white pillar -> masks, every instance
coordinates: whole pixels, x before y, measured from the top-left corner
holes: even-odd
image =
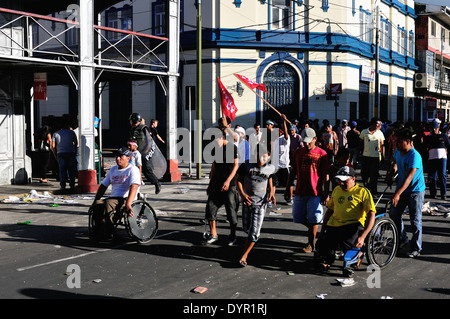
[[[79,16],[80,28],[80,59],[78,99],[79,103],[79,171],[79,175],[78,180],[81,191],[86,192],[92,192],[96,190],[96,177],[94,153],[95,153],[94,125],[95,105],[95,91],[94,44],[94,0],[79,0],[80,8]]]
[[[177,139],[177,105],[179,56],[179,13],[180,11],[179,0],[170,0],[168,3],[168,8],[167,13],[168,20],[167,24],[168,28],[168,44],[167,55],[168,73],[167,84],[168,88],[167,105],[167,121],[168,165],[168,171],[166,175],[170,181],[181,181],[181,174],[178,169],[177,149],[176,145]]]

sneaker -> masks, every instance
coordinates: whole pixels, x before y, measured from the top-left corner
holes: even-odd
[[[413,258],[414,258],[420,255],[420,251],[416,250],[412,250],[414,251],[410,251],[408,254],[408,257]]]
[[[205,240],[204,242],[203,240],[203,245],[209,245],[217,241],[218,241],[218,237],[215,237],[210,234]]]
[[[288,198],[290,199],[286,200],[286,204],[290,206],[294,205],[293,204],[293,202],[292,198]]]
[[[237,240],[236,236],[230,236],[228,240],[228,246],[233,246],[237,241]]]

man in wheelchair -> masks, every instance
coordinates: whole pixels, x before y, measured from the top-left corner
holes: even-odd
[[[353,168],[344,166],[337,172],[336,179],[339,185],[335,187],[332,193],[331,198],[327,205],[328,209],[325,214],[321,230],[316,245],[316,251],[320,258],[317,264],[320,271],[328,271],[335,260],[335,252],[339,246],[344,252],[354,248],[362,248],[364,244],[365,239],[370,232],[374,224],[376,211],[372,196],[369,190],[356,183],[356,174]],[[363,253],[360,252],[362,258]]]
[[[95,196],[94,201],[91,206],[93,213],[94,224],[93,235],[95,239],[108,240],[112,238],[114,230],[114,223],[115,213],[120,211],[124,203],[126,211],[129,216],[133,216],[132,203],[136,199],[141,181],[140,173],[138,168],[130,162],[131,151],[125,147],[120,147],[115,153],[116,166],[112,167],[102,182]],[[110,196],[106,200],[101,200],[109,185],[112,185]]]

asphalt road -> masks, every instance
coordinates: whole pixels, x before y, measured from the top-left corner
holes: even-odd
[[[121,240],[106,244],[97,244],[87,237],[87,210],[92,201],[92,195],[55,196],[51,203],[58,203],[59,207],[50,207],[48,201],[34,202],[0,203],[0,299],[54,298],[75,299],[83,298],[177,300],[177,307],[169,310],[176,314],[183,311],[196,311],[190,306],[215,301],[228,302],[221,309],[226,312],[229,303],[248,303],[250,299],[276,307],[274,300],[291,300],[294,308],[297,300],[342,299],[430,299],[450,299],[449,269],[450,255],[450,219],[440,215],[425,215],[423,219],[423,253],[415,259],[396,257],[390,265],[379,273],[369,272],[366,260],[355,275],[355,285],[343,288],[335,279],[343,278],[339,261],[329,274],[317,274],[312,264],[312,255],[301,252],[302,244],[306,242],[306,227],[292,223],[291,208],[283,203],[281,193],[276,194],[280,204],[267,214],[263,227],[261,239],[250,254],[247,267],[243,268],[237,264],[245,234],[239,230],[239,242],[231,248],[225,244],[229,230],[223,209],[218,223],[219,242],[207,247],[200,244],[205,227],[200,222],[204,215],[207,179],[195,180],[186,179],[180,183],[164,185],[160,195],[154,195],[154,186],[144,186],[143,190],[152,206],[157,210],[159,230],[155,238],[148,244],[137,244],[128,239],[124,232]],[[45,189],[58,188],[54,181],[51,186],[36,184],[24,186],[29,189],[36,188],[40,194]],[[8,195],[23,193],[25,189],[11,185]],[[197,287],[207,288],[206,292],[200,294],[193,291]],[[188,192],[180,195],[179,188],[189,188]],[[409,229],[408,215],[404,215],[405,223]],[[29,220],[31,224],[17,224]]]

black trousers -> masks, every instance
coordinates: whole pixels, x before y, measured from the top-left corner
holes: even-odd
[[[379,171],[380,161],[378,157],[371,157],[363,156],[361,163],[361,175],[363,182],[364,186],[370,191],[373,196],[377,194],[377,187],[378,177]]]
[[[353,248],[359,235],[363,232],[364,228],[360,223],[353,223],[347,225],[336,227],[330,226],[326,226],[325,234],[316,244],[316,249],[319,254],[323,259],[325,263],[329,264],[333,264],[335,260],[335,253],[338,248],[342,249],[344,252],[348,250]]]
[[[153,172],[152,168],[150,166],[149,160],[147,160],[143,155],[142,158],[142,171],[145,177],[152,185],[156,185],[159,183],[158,179]]]

